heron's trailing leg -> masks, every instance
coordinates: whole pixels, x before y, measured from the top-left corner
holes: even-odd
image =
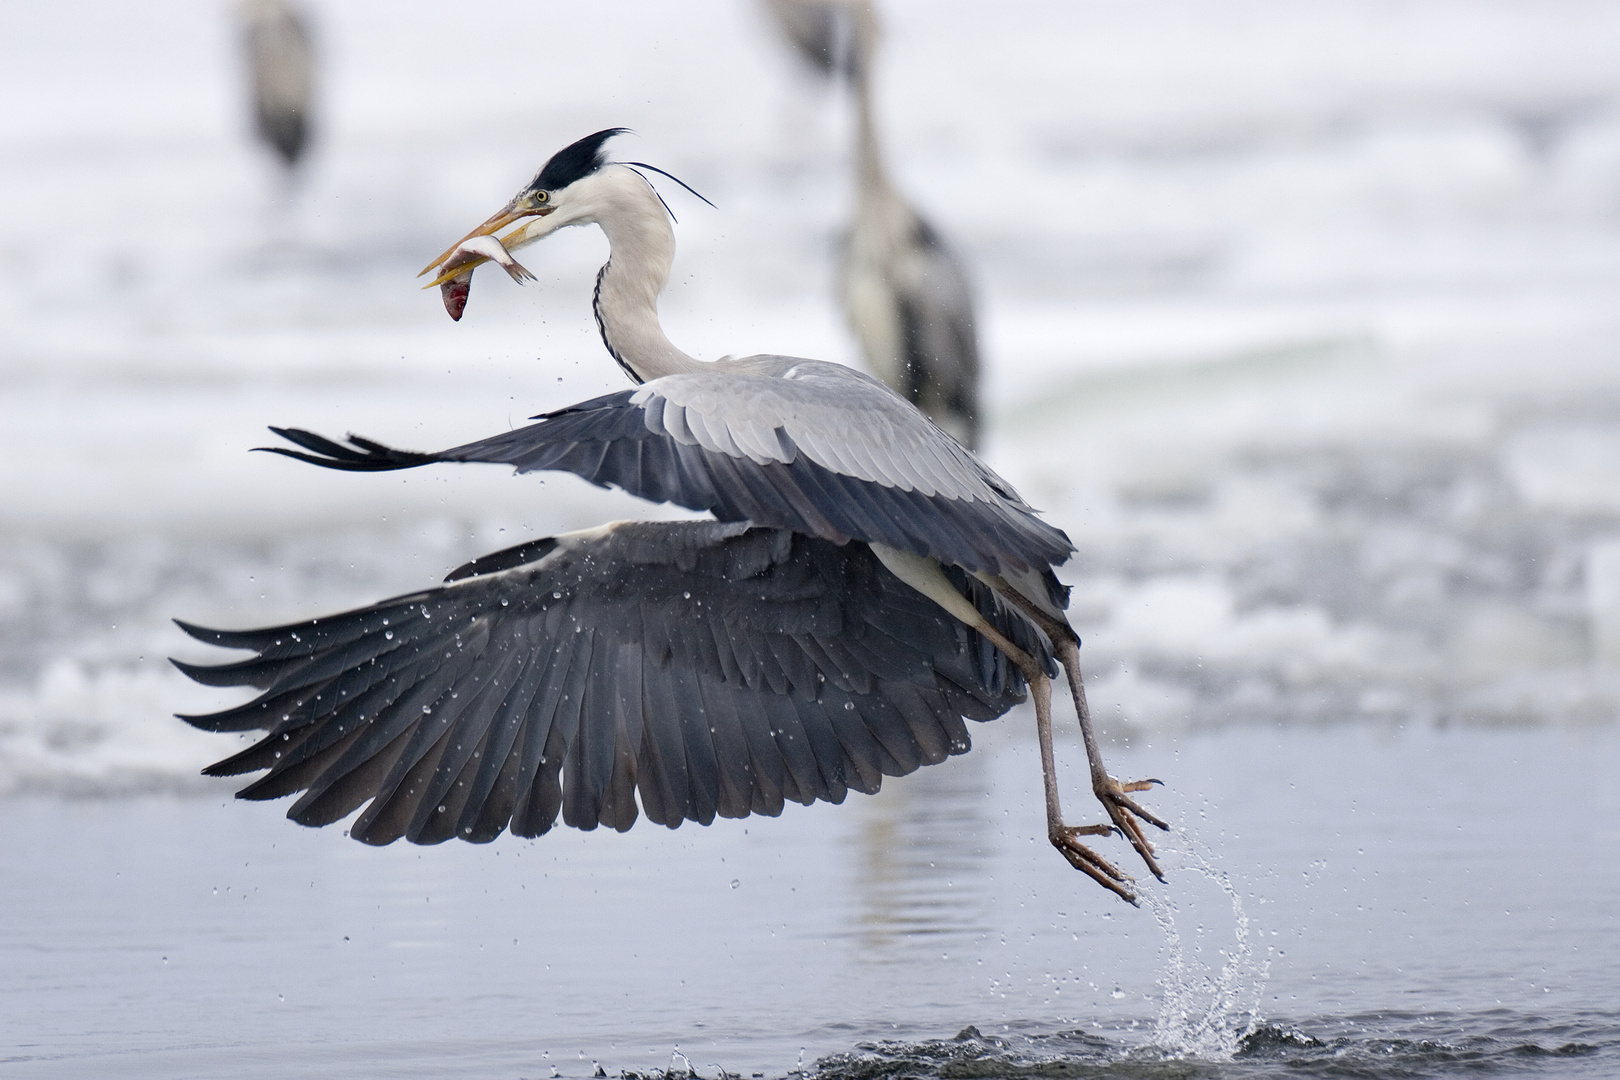
[[[1018,658],[1035,659],[991,629],[989,640],[1024,671],[1024,679],[1029,685],[1029,696],[1035,699],[1035,735],[1040,741],[1040,778],[1047,791],[1047,838],[1072,866],[1129,904],[1136,904],[1136,896],[1122,884],[1132,878],[1076,838],[1084,836],[1106,836],[1116,830],[1111,826],[1072,826],[1063,822],[1063,807],[1058,802],[1058,766],[1051,750],[1051,681],[1036,663],[1034,679]]]
[[[1144,808],[1130,797],[1129,793],[1144,791],[1161,782],[1153,779],[1123,783],[1110,776],[1103,766],[1090,715],[1079,665],[1078,641],[1071,638],[1056,640],[1059,659],[1067,674],[1090,766],[1094,793],[1104,805],[1113,821],[1129,839],[1152,873],[1162,881],[1164,876],[1154,857],[1154,848],[1143,832],[1137,818],[1168,832],[1169,824]]]
[[[1109,835],[1115,829],[1108,825],[1070,826],[1063,821],[1056,777],[1050,705],[1051,683],[1041,664],[998,632],[981,617],[973,627],[1018,666],[1028,685],[1036,712],[1049,840],[1073,866],[1133,905],[1137,903],[1135,895],[1123,884],[1131,879],[1110,862],[1078,841],[1081,835]]]
[[[1074,867],[1134,906],[1138,901],[1127,885],[1132,879],[1077,839],[1082,835],[1107,835],[1116,830],[1110,825],[1070,826],[1063,821],[1056,779],[1050,706],[1051,682],[1042,664],[999,632],[949,583],[935,560],[872,543],[872,550],[893,573],[982,635],[1017,666],[1028,685],[1036,712],[1049,840]]]
[[[1103,764],[1087,703],[1079,661],[1079,638],[1067,623],[1053,618],[1004,581],[998,581],[995,586],[999,592],[1032,618],[1052,640],[1068,679],[1090,768],[1093,791],[1118,829],[1128,838],[1151,872],[1162,881],[1165,877],[1154,857],[1154,847],[1143,832],[1138,819],[1168,832],[1170,825],[1129,797],[1131,793],[1144,791],[1162,782],[1154,779],[1122,783],[1109,774]]]

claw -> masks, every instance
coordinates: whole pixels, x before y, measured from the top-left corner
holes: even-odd
[[[1134,906],[1138,906],[1138,899],[1124,884],[1132,880],[1110,862],[1075,839],[1078,835],[1103,835],[1114,831],[1111,826],[1095,825],[1078,827],[1065,826],[1053,831],[1049,836],[1051,842],[1075,869],[1079,870],[1107,889]]]
[[[1168,832],[1169,824],[1139,805],[1124,793],[1129,790],[1140,790],[1158,781],[1142,781],[1129,784],[1122,784],[1104,773],[1095,783],[1094,792],[1107,810],[1114,824],[1129,841],[1155,877],[1164,880],[1163,872],[1154,858],[1155,850],[1137,822],[1137,817]]]
[[[1118,804],[1142,819],[1164,831],[1170,831],[1170,825],[1159,817],[1148,811],[1133,800],[1121,794],[1116,797]]]

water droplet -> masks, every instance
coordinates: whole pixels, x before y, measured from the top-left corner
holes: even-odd
[[[385,640],[392,640],[394,637],[394,632],[390,630],[385,632]]]
[[[732,879],[730,883],[730,888],[734,890],[740,887],[740,879]]]

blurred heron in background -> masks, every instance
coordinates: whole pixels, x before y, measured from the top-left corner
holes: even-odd
[[[313,90],[313,48],[307,18],[285,0],[244,0],[240,10],[242,38],[250,75],[256,131],[265,144],[274,151],[289,173],[296,169],[310,142],[310,119]]]
[[[302,449],[277,452],[330,468],[379,472],[443,462],[487,462],[574,473],[595,484],[713,514],[714,521],[615,524],[522,544],[453,570],[443,586],[304,624],[240,632],[184,627],[200,640],[257,654],[227,666],[178,665],[198,682],[259,688],[254,702],[188,721],[214,731],[269,730],[262,741],[208,770],[223,775],[268,769],[242,796],[265,799],[305,791],[288,816],[311,826],[336,821],[371,800],[350,831],[364,842],[490,840],[506,828],[531,837],[549,830],[559,814],[569,826],[629,828],[639,813],[667,825],[781,811],[784,801],[835,801],[970,748],[964,719],[988,720],[1033,697],[1042,759],[1049,839],[1074,866],[1130,902],[1129,877],[1077,839],[1121,831],[1158,875],[1140,820],[1168,828],[1129,796],[1154,781],[1120,784],[1104,770],[1084,697],[1076,636],[1063,612],[1069,596],[1052,571],[1074,551],[1066,534],[1043,521],[1004,479],[881,383],[841,365],[777,355],[702,361],[685,354],[663,334],[656,307],[676,250],[668,212],[640,163],[610,163],[603,145],[623,129],[608,129],[560,150],[508,204],[431,263],[451,315],[460,316],[476,266],[493,260],[519,282],[531,277],[510,253],[569,225],[600,225],[612,249],[597,278],[592,305],[606,349],[636,386],[536,418],[540,422],[437,453],[407,452],[351,435],[346,445],[297,428],[276,431]],[[1062,819],[1053,760],[1049,688],[1055,655],[1068,676],[1097,794],[1113,824],[1070,827]]]
[[[840,288],[845,311],[869,369],[967,447],[976,450],[980,438],[979,357],[972,290],[963,265],[937,232],[896,190],[885,169],[873,113],[872,71],[879,37],[877,17],[869,0],[767,0],[767,5],[798,53],[824,74],[846,79],[855,100],[856,215],[844,240]]]

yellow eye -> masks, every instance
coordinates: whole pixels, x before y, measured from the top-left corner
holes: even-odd
[[[543,190],[535,193],[532,197],[532,201],[537,204],[543,204],[549,201],[549,193]]]

